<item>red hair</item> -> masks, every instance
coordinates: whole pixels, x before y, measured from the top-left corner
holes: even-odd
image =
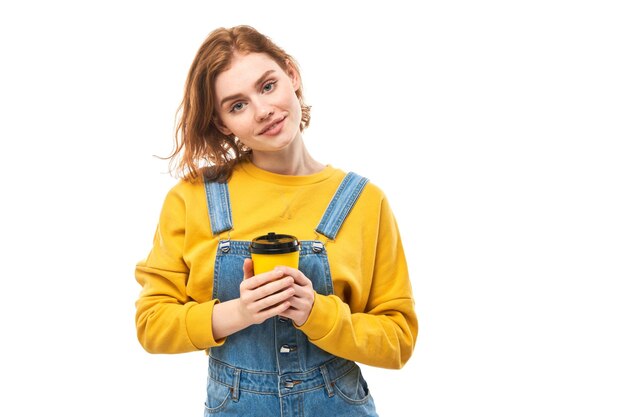
[[[170,171],[190,180],[196,180],[201,174],[211,180],[226,181],[230,176],[235,165],[240,161],[249,159],[252,152],[233,135],[225,135],[218,130],[216,123],[216,108],[214,88],[216,76],[229,68],[235,52],[244,53],[265,53],[287,72],[288,61],[301,79],[298,66],[294,59],[267,37],[249,26],[242,25],[230,28],[219,28],[210,33],[199,49],[190,68],[185,85],[184,97],[178,109],[174,152],[165,159],[170,159]],[[302,108],[302,116],[300,126],[301,131],[308,127],[310,119],[310,107],[304,103],[301,83],[296,93]]]

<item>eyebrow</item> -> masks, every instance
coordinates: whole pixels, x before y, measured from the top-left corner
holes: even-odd
[[[257,87],[271,74],[275,72],[275,70],[269,70],[265,72],[257,79],[257,80],[254,85],[256,89]],[[220,103],[220,107],[224,106],[225,103],[238,98],[242,96],[239,92],[238,94],[231,95],[226,97],[222,99]]]

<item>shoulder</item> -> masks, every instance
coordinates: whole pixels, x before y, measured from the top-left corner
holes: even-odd
[[[183,208],[189,207],[197,204],[198,200],[205,199],[204,183],[202,179],[194,180],[180,179],[176,184],[172,186],[166,194],[164,204],[165,207],[174,208],[174,207]]]
[[[378,206],[385,198],[385,194],[381,188],[375,183],[366,176],[358,172],[353,171],[343,172],[342,176],[345,180],[349,175],[353,176],[352,182],[360,182],[364,183],[361,194],[359,200],[365,200],[368,205],[376,202]]]
[[[182,196],[194,193],[204,189],[204,183],[201,179],[195,180],[180,179],[176,184],[172,186],[168,192],[168,195],[175,195]]]
[[[347,187],[351,188],[349,195],[345,193],[344,202],[354,198],[351,208],[351,213],[349,217],[364,219],[374,219],[380,217],[386,203],[386,196],[382,189],[365,175],[359,172],[339,170],[339,180],[335,186],[337,193],[342,187]],[[359,194],[354,194],[354,190],[359,190]],[[344,188],[345,191],[349,188]]]

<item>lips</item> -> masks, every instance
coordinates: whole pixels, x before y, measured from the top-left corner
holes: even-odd
[[[286,115],[282,117],[274,120],[267,124],[259,133],[259,135],[262,135],[266,133],[270,132],[286,119]]]

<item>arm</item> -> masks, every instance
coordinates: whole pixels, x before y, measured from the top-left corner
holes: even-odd
[[[188,217],[185,198],[179,188],[174,188],[166,197],[153,243],[153,247],[147,259],[139,263],[136,268],[136,279],[143,287],[136,305],[136,325],[138,338],[143,348],[152,353],[179,353],[205,349],[223,344],[227,336],[252,324],[262,322],[267,318],[280,313],[290,305],[286,300],[294,294],[289,287],[294,280],[289,277],[278,280],[283,274],[274,271],[252,277],[252,262],[248,259],[244,265],[244,280],[241,285],[241,298],[221,303],[215,299],[200,303],[192,299],[186,292],[190,271],[184,257],[186,239],[190,239],[188,231],[186,221]]]
[[[162,208],[158,226],[154,237],[152,250],[146,259],[137,264],[135,272],[136,280],[143,287],[136,303],[136,314],[135,318],[138,339],[146,351],[153,353],[179,353],[199,350],[224,343],[214,337],[211,330],[211,317],[217,300],[199,303],[189,297],[186,288],[189,276],[189,268],[183,257],[185,243],[187,232],[186,228],[187,208],[182,193],[176,187],[167,194]]]
[[[381,204],[372,271],[370,276],[359,278],[362,285],[352,291],[353,297],[359,297],[365,301],[363,311],[352,311],[350,304],[357,305],[353,300],[343,300],[337,295],[326,296],[315,293],[313,304],[310,314],[300,328],[315,345],[333,354],[369,365],[387,368],[400,368],[406,363],[412,353],[418,329],[411,286],[405,257],[396,223],[387,201],[383,199]],[[372,283],[368,290],[363,291],[367,282]]]

